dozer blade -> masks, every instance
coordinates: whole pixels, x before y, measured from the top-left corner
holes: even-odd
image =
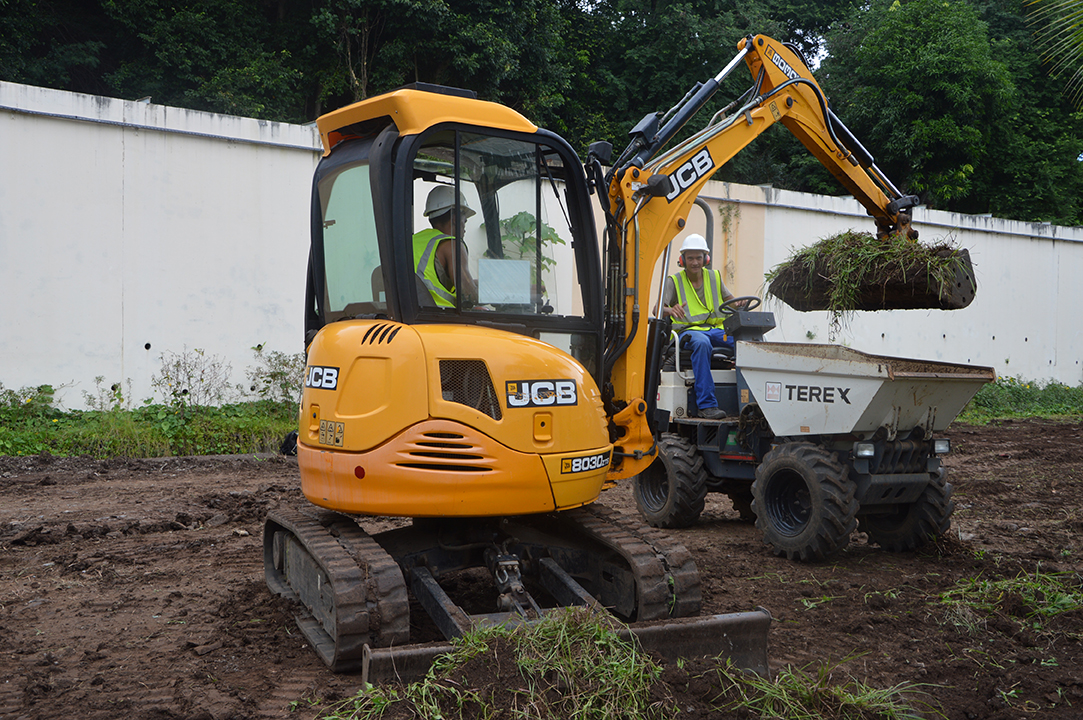
[[[942,279],[921,270],[904,273],[870,273],[862,283],[853,288],[849,299],[842,306],[832,297],[833,281],[819,274],[817,269],[794,263],[770,282],[768,292],[796,310],[804,312],[815,311],[845,312],[902,309],[930,309],[957,310],[969,306],[974,299],[977,285],[973,266],[968,250],[960,249],[955,252],[956,263],[952,274]]]
[[[755,611],[661,621],[636,623],[621,629],[618,634],[626,640],[633,638],[643,650],[669,661],[707,657],[731,660],[736,667],[753,672],[763,677],[769,677],[767,646],[771,614],[762,608]],[[430,644],[385,648],[365,648],[360,666],[362,683],[411,682],[423,678],[436,658],[453,650],[449,643]]]

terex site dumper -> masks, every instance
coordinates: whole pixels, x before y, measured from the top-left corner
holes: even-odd
[[[714,78],[697,85],[669,114],[650,114],[633,130],[630,147],[612,164],[608,144],[592,145],[586,168],[566,142],[509,109],[449,88],[416,85],[346,107],[318,119],[325,151],[314,177],[306,313],[307,369],[296,448],[306,505],[271,512],[264,531],[266,581],[272,590],[300,602],[299,626],[332,670],[361,667],[367,680],[417,675],[445,645],[416,645],[410,607],[421,607],[446,639],[482,622],[526,622],[559,606],[601,607],[625,622],[644,646],[670,656],[727,655],[740,666],[766,674],[767,611],[740,607],[732,614],[701,617],[700,576],[688,551],[667,534],[596,504],[604,486],[639,475],[639,493],[653,522],[673,525],[670,497],[709,490],[702,464],[732,450],[746,484],[757,462],[778,468],[796,454],[817,473],[852,449],[869,468],[866,495],[884,488],[858,440],[912,461],[892,482],[917,498],[940,477],[928,433],[944,425],[966,400],[960,395],[911,426],[909,405],[894,414],[885,401],[869,401],[863,377],[832,378],[830,394],[811,368],[770,372],[771,358],[797,359],[780,346],[750,342],[763,313],[738,312],[739,364],[719,385],[733,385],[732,405],[741,421],[685,424],[677,409],[657,402],[667,330],[644,312],[655,262],[685,225],[692,203],[713,172],[769,126],[780,121],[871,211],[880,227],[898,229],[916,198],[900,195],[833,114],[810,72],[795,51],[761,35],[742,40],[737,57]],[[818,425],[786,411],[789,439],[776,430],[773,397],[790,398],[788,385],[819,389],[821,411],[835,417],[833,399],[865,402],[871,409],[826,448],[815,444]],[[743,60],[755,80],[749,91],[700,131],[666,152],[661,151]],[[780,514],[822,514],[827,483],[800,484],[807,474],[796,460],[790,475],[778,469]],[[491,607],[466,609],[447,579],[487,572]],[[369,536],[354,518],[367,515],[412,518],[412,524]],[[607,218],[605,238],[597,238],[589,195],[597,191]],[[844,506],[858,498],[844,471],[834,471]],[[838,367],[860,367],[864,377],[868,365],[839,356]],[[900,524],[889,514],[882,531]],[[854,514],[839,510],[844,527]]]
[[[652,524],[662,527],[683,527],[692,524],[702,511],[707,491],[727,493],[743,517],[754,520],[775,553],[799,560],[822,560],[845,546],[858,525],[871,541],[890,551],[912,550],[938,537],[948,529],[953,505],[941,458],[950,448],[947,440],[934,434],[945,429],[982,385],[996,379],[991,368],[870,355],[837,345],[771,343],[757,339],[773,321],[770,313],[740,312],[727,322],[739,339],[734,353],[719,353],[712,363],[717,398],[730,418],[709,422],[695,418],[694,396],[686,385],[691,379],[672,352],[659,386],[658,410],[669,414],[669,432],[663,434],[656,462],[636,479],[635,495],[639,509]]]

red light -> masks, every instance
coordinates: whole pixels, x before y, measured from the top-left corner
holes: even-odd
[[[363,467],[357,466],[354,471],[355,476],[359,479],[363,479],[365,476],[365,471]]]

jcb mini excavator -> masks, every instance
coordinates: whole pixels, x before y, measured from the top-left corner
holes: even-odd
[[[297,450],[305,506],[272,511],[264,532],[266,580],[271,590],[299,601],[302,632],[333,671],[361,667],[367,681],[422,673],[444,643],[415,644],[418,607],[448,639],[479,623],[527,621],[561,605],[602,607],[624,621],[645,646],[671,656],[728,655],[740,665],[765,674],[769,613],[760,609],[702,618],[699,574],[687,550],[662,532],[595,504],[604,486],[642,473],[659,458],[659,438],[668,427],[656,412],[660,331],[647,325],[647,294],[656,260],[684,225],[693,201],[712,173],[767,127],[780,120],[860,199],[883,227],[898,226],[914,199],[898,193],[832,113],[801,58],[772,39],[757,35],[741,41],[738,55],[718,76],[694,88],[668,116],[650,115],[632,131],[632,142],[606,174],[607,147],[592,146],[586,169],[568,143],[509,109],[451,88],[416,85],[336,110],[317,121],[325,150],[313,180],[311,244],[305,312],[307,359]],[[700,132],[659,154],[743,59],[755,80],[750,92]],[[455,596],[446,579],[487,569],[491,581],[487,608]],[[369,535],[355,516],[411,517],[411,524]],[[597,236],[588,196],[598,189],[608,221],[603,242]]]

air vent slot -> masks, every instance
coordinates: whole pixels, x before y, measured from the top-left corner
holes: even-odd
[[[379,323],[369,328],[361,340],[361,344],[390,344],[397,334],[401,330],[402,326],[394,323]]]
[[[466,405],[496,420],[502,420],[502,409],[486,365],[482,360],[440,360],[440,367],[442,396],[445,401]]]
[[[405,461],[395,463],[398,467],[450,473],[486,473],[494,471],[492,466],[486,463],[491,459],[477,446],[460,434],[437,432],[428,432],[423,434],[422,438],[411,443],[411,448],[405,453],[409,458]]]

